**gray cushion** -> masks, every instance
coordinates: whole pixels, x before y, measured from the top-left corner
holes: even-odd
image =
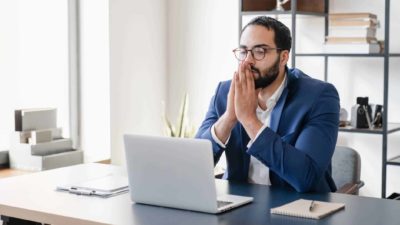
[[[337,187],[340,188],[347,183],[359,183],[360,181],[361,160],[360,156],[354,149],[347,147],[341,146],[337,146],[333,155],[332,160],[332,175]]]

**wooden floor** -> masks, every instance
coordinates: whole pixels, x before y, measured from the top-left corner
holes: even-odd
[[[32,171],[28,171],[12,169],[8,168],[0,168],[0,179],[3,178],[8,177],[21,175],[25,174],[32,173]]]

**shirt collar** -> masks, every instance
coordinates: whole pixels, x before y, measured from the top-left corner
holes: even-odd
[[[266,100],[267,111],[268,110],[272,110],[281,96],[285,87],[287,86],[287,72],[285,72],[284,78],[281,83],[279,87],[273,94],[270,98]],[[262,109],[258,107],[258,110],[260,110]]]

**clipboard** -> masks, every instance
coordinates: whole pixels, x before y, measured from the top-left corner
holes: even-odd
[[[124,176],[111,174],[105,176],[88,180],[74,184],[62,185],[56,187],[57,191],[67,192],[71,194],[90,196],[94,196],[106,198],[125,193],[129,192],[128,178]]]

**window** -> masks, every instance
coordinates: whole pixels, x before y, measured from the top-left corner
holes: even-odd
[[[63,128],[63,137],[69,137],[69,90],[68,57],[68,0],[63,0],[21,0],[17,1],[0,1],[0,107],[0,149],[8,149],[10,144],[10,135],[14,129],[14,110],[21,108],[54,107],[58,109],[58,126]]]

